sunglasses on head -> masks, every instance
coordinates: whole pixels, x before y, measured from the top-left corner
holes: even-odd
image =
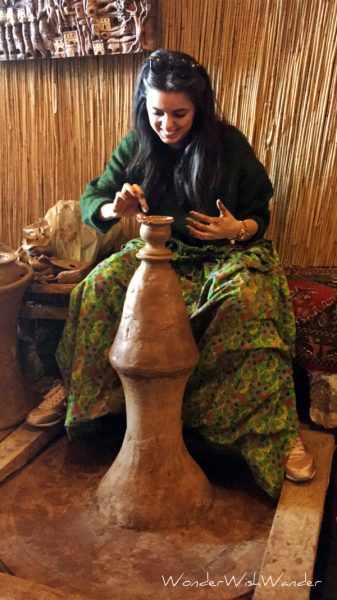
[[[182,79],[191,79],[194,75],[197,68],[201,66],[192,60],[183,58],[176,58],[156,57],[154,58],[148,58],[150,69],[154,74],[159,75],[165,74],[169,72],[174,74],[178,77]]]

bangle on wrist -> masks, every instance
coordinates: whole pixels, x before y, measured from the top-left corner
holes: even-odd
[[[236,238],[231,239],[231,243],[233,244],[237,241],[245,241],[249,236],[249,229],[246,221],[244,220],[240,222],[240,228],[238,232],[235,237]]]

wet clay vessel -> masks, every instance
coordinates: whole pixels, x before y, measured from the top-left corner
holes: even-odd
[[[0,251],[0,431],[13,427],[23,421],[31,407],[26,397],[21,373],[17,357],[17,322],[22,296],[32,276],[32,267],[17,262],[17,256],[13,253]]]
[[[97,493],[99,511],[109,522],[125,527],[143,530],[156,530],[185,526],[196,520],[210,506],[212,494],[210,484],[202,471],[187,451],[183,441],[181,413],[183,394],[187,381],[198,361],[199,355],[193,336],[176,274],[169,261],[173,257],[172,252],[164,245],[170,235],[172,217],[153,217],[142,218],[140,234],[146,245],[137,253],[141,263],[130,283],[126,296],[121,322],[110,352],[110,362],[119,375],[125,391],[127,427],[122,447],[116,459],[100,483]]]

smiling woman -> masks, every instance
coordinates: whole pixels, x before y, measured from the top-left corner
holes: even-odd
[[[168,244],[175,253],[173,262],[201,356],[198,367],[188,382],[183,405],[183,419],[186,425],[197,429],[207,439],[222,445],[233,444],[245,457],[257,482],[274,498],[279,494],[284,475],[297,482],[312,479],[315,473],[312,456],[304,447],[299,437],[291,363],[295,332],[295,324],[287,282],[272,244],[262,239],[269,220],[269,201],[274,191],[266,172],[242,133],[215,114],[215,103],[208,73],[196,60],[185,54],[167,50],[157,50],[141,65],[134,97],[134,126],[115,151],[103,174],[89,182],[81,198],[83,222],[105,233],[117,219],[142,212],[173,217],[172,236]],[[122,250],[103,261],[73,290],[68,320],[58,350],[58,359],[68,396],[66,426],[72,434],[87,422],[108,413],[124,410],[124,397],[117,375],[110,368],[108,356],[120,319],[127,287],[138,264],[137,253],[144,243],[137,239],[130,241]]]
[[[146,105],[148,113],[150,125],[159,136],[162,141],[174,148],[182,147],[184,139],[192,127],[195,113],[195,106],[184,93],[174,92],[165,92],[154,89],[150,89],[147,95]]]

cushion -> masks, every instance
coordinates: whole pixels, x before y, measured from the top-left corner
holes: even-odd
[[[310,371],[319,371],[337,373],[337,279],[335,275],[337,269],[311,268],[287,268],[286,273],[291,294],[296,321],[296,362],[302,367]]]

